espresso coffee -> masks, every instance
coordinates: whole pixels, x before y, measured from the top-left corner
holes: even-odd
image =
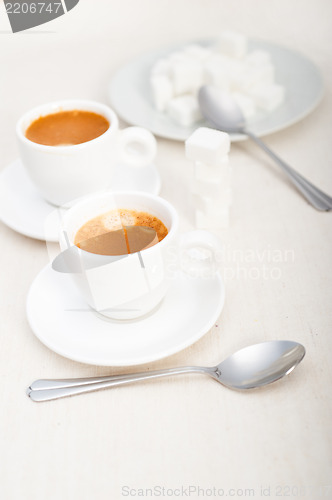
[[[168,233],[168,230],[162,221],[156,217],[146,212],[124,209],[120,209],[107,212],[92,219],[85,223],[76,233],[74,242],[76,246],[88,252],[103,255],[123,255],[135,253],[154,245],[163,240]]]
[[[40,117],[31,123],[25,133],[26,138],[33,142],[43,145],[54,146],[67,146],[80,144],[89,141],[98,137],[108,130],[110,123],[105,117],[99,114],[92,112],[80,110],[71,110],[67,111],[59,111],[59,112]]]

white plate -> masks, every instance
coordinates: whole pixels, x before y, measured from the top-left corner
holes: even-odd
[[[36,239],[57,242],[59,231],[59,219],[57,211],[55,207],[44,200],[29,178],[20,160],[16,160],[5,168],[0,175],[0,220],[14,230],[26,236]],[[154,165],[139,168],[122,165],[118,165],[112,184],[112,190],[116,191],[127,190],[134,190],[146,192],[157,195],[160,191],[161,185],[160,175]],[[47,219],[47,235],[44,227]]]
[[[249,50],[260,49],[269,51],[276,71],[276,82],[284,86],[286,91],[286,97],[284,103],[274,111],[257,113],[254,118],[248,121],[248,126],[257,136],[263,136],[285,128],[297,122],[306,116],[317,106],[323,95],[323,84],[319,70],[311,61],[301,54],[281,46],[258,40],[249,40]],[[155,61],[176,50],[181,50],[187,43],[155,51],[142,55],[120,69],[113,78],[109,86],[109,98],[113,107],[122,119],[130,124],[145,127],[158,136],[170,139],[184,141],[198,125],[189,128],[185,128],[175,123],[167,116],[154,109],[149,88],[149,71]],[[206,46],[212,44],[213,40],[193,41]],[[236,141],[246,139],[243,135],[233,135],[231,140]],[[204,121],[199,124],[207,125]]]
[[[32,330],[42,343],[55,352],[70,359],[89,364],[105,366],[126,366],[142,364],[163,358],[182,350],[195,342],[208,332],[218,319],[223,307],[225,295],[223,282],[220,277],[208,278],[191,278],[180,272],[162,303],[152,315],[133,321],[114,321],[101,319],[87,307],[68,275],[57,273],[48,265],[38,275],[31,286],[27,301],[27,317]]]

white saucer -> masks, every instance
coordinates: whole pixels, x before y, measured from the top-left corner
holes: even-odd
[[[56,212],[55,207],[44,200],[29,178],[20,160],[18,159],[6,167],[0,174],[0,220],[12,229],[20,233],[29,237],[41,240],[45,240],[45,222],[48,217],[47,228],[47,241],[58,242],[59,224],[59,220],[56,216]],[[127,190],[134,190],[146,192],[153,194],[159,194],[161,186],[161,182],[159,174],[155,166],[151,165],[146,167],[138,168],[125,165],[119,165],[116,170],[112,184],[112,190],[116,191]],[[49,217],[53,212],[55,216],[50,221]]]
[[[263,136],[283,129],[299,121],[309,114],[319,103],[323,95],[323,81],[319,70],[305,55],[282,46],[262,40],[249,39],[249,50],[261,49],[269,52],[276,72],[276,81],[285,87],[286,95],[284,103],[272,112],[260,112],[248,120],[248,128],[258,136]],[[129,124],[137,125],[148,129],[157,136],[180,141],[185,141],[198,125],[190,127],[183,127],[175,123],[171,118],[155,109],[152,102],[149,81],[149,73],[152,66],[156,61],[174,51],[179,50],[190,43],[198,43],[204,46],[212,45],[216,40],[205,40],[182,43],[142,54],[118,70],[109,85],[108,90],[110,101],[117,114]],[[245,135],[232,134],[231,141],[237,141],[247,139]],[[202,121],[199,125],[210,126]]]
[[[84,302],[68,275],[57,273],[48,264],[37,276],[31,286],[27,300],[27,317],[32,330],[42,343],[55,352],[70,359],[88,364],[106,366],[125,366],[142,364],[164,358],[181,350],[194,343],[210,330],[217,320],[223,308],[225,295],[224,286],[221,277],[205,278],[192,278],[180,272],[160,306],[149,316],[133,321],[116,321],[100,319]]]

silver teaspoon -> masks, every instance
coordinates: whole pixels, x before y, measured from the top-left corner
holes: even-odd
[[[106,377],[51,380],[38,380],[32,383],[27,390],[27,394],[33,401],[40,402],[80,394],[154,378],[189,373],[202,373],[210,376],[228,388],[245,390],[262,386],[273,382],[288,374],[298,365],[305,355],[305,347],[297,342],[287,341],[269,341],[246,347],[236,352],[214,367],[200,367],[192,366],[145,372]]]
[[[269,155],[279,166],[302,195],[317,209],[321,211],[330,211],[332,208],[332,198],[323,192],[302,176],[287,164],[271,150],[269,149],[267,145],[246,127],[245,119],[241,110],[231,95],[212,85],[207,85],[200,88],[198,95],[199,106],[203,116],[216,128],[225,132],[245,134],[249,137]]]

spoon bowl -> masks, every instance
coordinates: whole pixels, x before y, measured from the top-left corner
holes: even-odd
[[[238,351],[219,364],[216,369],[217,380],[222,384],[230,388],[237,389],[248,389],[262,386],[273,382],[288,374],[298,365],[305,355],[305,348],[301,344],[290,341],[271,341],[249,346]]]
[[[240,108],[230,94],[221,90],[220,88],[210,85],[206,85],[201,87],[198,93],[198,100],[201,111],[204,117],[213,125],[224,132],[233,133],[244,133],[245,121],[244,116]]]

